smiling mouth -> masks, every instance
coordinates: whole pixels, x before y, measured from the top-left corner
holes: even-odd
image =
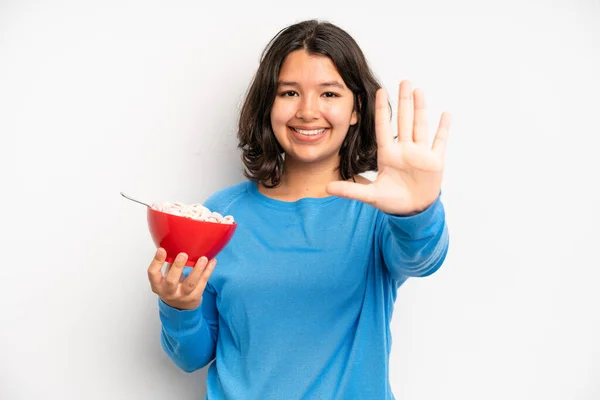
[[[316,129],[312,130],[299,129],[291,127],[291,129],[300,134],[306,136],[315,136],[321,134],[327,130],[327,128]]]

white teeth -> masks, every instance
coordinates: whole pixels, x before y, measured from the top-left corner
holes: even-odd
[[[293,128],[296,132],[300,133],[300,134],[309,136],[316,135],[323,133],[325,130],[325,128],[316,130],[305,130]]]

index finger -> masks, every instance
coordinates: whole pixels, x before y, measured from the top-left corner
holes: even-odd
[[[166,259],[166,253],[163,248],[158,248],[150,265],[148,269],[148,278],[150,282],[153,289],[155,289],[161,282],[163,278],[162,272],[162,268]]]
[[[382,87],[376,92],[375,109],[375,126],[377,146],[381,148],[393,143],[393,132],[391,124],[391,117],[389,107],[387,92]]]

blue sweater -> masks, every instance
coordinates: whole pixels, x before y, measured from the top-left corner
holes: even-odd
[[[207,399],[377,399],[394,399],[389,382],[390,325],[397,289],[410,277],[424,277],[436,271],[445,259],[448,246],[448,237],[443,206],[439,197],[429,208],[417,215],[406,217],[388,215],[367,204],[338,197],[306,198],[293,202],[276,201],[261,194],[255,184],[248,181],[219,191],[203,203],[211,210],[233,215],[239,226],[232,240],[217,257],[218,263],[204,292],[201,306],[194,310],[176,310],[159,300],[159,312],[162,325],[161,344],[168,356],[184,371],[191,372],[210,364],[207,379]]]

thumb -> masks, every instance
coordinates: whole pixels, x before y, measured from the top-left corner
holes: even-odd
[[[373,205],[374,200],[373,191],[373,186],[369,184],[364,184],[342,181],[334,181],[336,182],[331,182],[326,186],[326,190],[329,195],[347,198],[356,200]]]

